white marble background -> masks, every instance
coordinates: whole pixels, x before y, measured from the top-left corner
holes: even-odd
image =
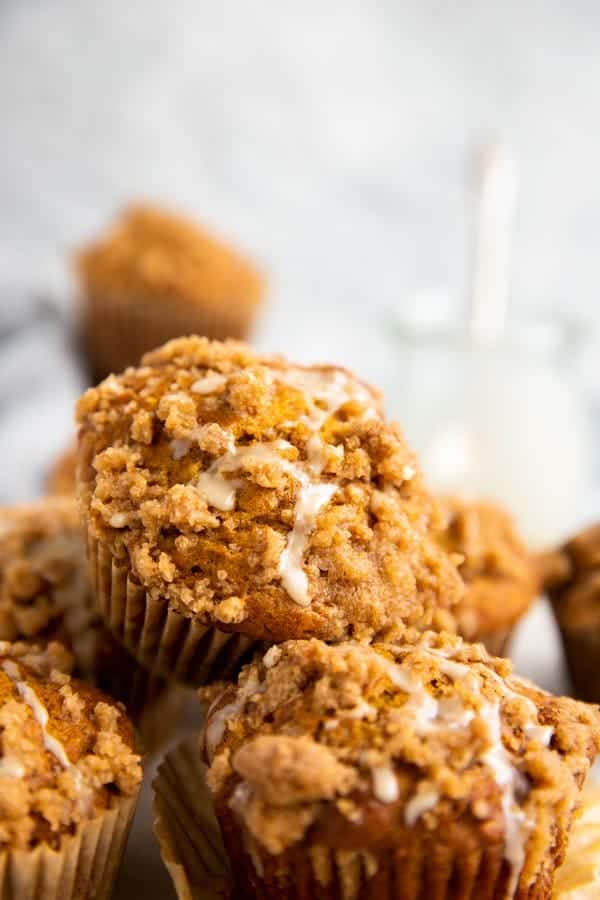
[[[580,315],[589,327],[600,322],[597,294],[600,223],[600,52],[600,5],[594,0],[508,0],[495,2],[414,0],[169,0],[0,0],[0,312],[46,290],[66,297],[64,263],[68,249],[94,233],[127,200],[144,196],[187,210],[248,247],[272,274],[271,305],[259,338],[261,344],[305,357],[324,356],[360,364],[366,374],[377,373],[378,337],[387,310],[420,291],[438,287],[460,299],[465,281],[464,184],[466,154],[474,139],[497,134],[512,142],[521,160],[522,182],[515,251],[514,304],[554,308]],[[69,433],[72,403],[80,389],[79,373],[67,363],[63,335],[42,329],[0,351],[0,502],[15,501],[39,491],[41,474]],[[149,836],[151,815],[146,795],[118,896],[167,897],[169,888]],[[517,650],[518,666],[550,687],[563,687],[558,651],[542,607],[522,631]]]

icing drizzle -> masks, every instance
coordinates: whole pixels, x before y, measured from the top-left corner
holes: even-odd
[[[44,747],[55,759],[61,767],[72,776],[77,791],[83,794],[82,802],[87,806],[91,797],[90,789],[84,784],[82,774],[78,767],[70,761],[65,748],[61,741],[48,732],[49,715],[46,708],[30,685],[22,679],[19,666],[13,660],[5,660],[2,664],[2,669],[13,684],[18,694],[31,711],[41,730]],[[8,764],[9,771],[0,771],[0,774],[10,774],[14,777],[25,777],[25,768],[9,759]]]
[[[303,392],[307,401],[308,410],[298,421],[307,427],[310,433],[305,449],[306,461],[293,463],[283,457],[279,451],[293,446],[284,440],[238,447],[231,434],[227,452],[212,462],[208,469],[197,477],[196,486],[209,505],[225,512],[235,509],[238,489],[243,485],[243,479],[228,477],[242,469],[245,461],[251,459],[268,462],[281,468],[297,481],[299,485],[294,513],[294,522],[279,560],[278,570],[282,585],[293,602],[305,608],[311,604],[308,577],[304,569],[304,557],[319,514],[330,501],[339,487],[335,482],[325,481],[322,476],[326,464],[325,445],[320,433],[325,421],[352,399],[365,407],[364,418],[373,418],[376,414],[370,392],[341,371],[321,372],[311,370],[291,369],[276,374],[276,380]],[[185,447],[178,444],[172,449],[178,459],[184,453]]]

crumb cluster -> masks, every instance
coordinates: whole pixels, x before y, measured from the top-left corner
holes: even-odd
[[[127,210],[107,236],[79,253],[77,260],[78,272],[87,292],[96,297],[115,296],[139,302],[154,298],[164,302],[180,300],[218,309],[229,304],[254,306],[259,303],[264,289],[263,278],[253,265],[225,243],[185,218],[147,206],[134,206]]]
[[[264,657],[243,669],[238,687],[229,687],[211,706],[203,739],[210,764],[209,779],[218,811],[229,810],[242,822],[248,835],[271,854],[278,854],[300,841],[342,849],[398,846],[408,831],[435,832],[450,844],[502,844],[516,877],[532,881],[554,843],[562,854],[573,812],[577,809],[580,784],[600,746],[600,718],[593,708],[569,699],[558,699],[512,675],[510,662],[490,657],[480,645],[470,645],[453,636],[407,631],[401,643],[366,646],[352,642],[331,647],[317,640],[291,641],[270,649]]]
[[[144,358],[142,367],[111,377],[85,394],[78,406],[81,501],[90,533],[130,566],[134,577],[152,596],[165,598],[185,615],[267,641],[314,635],[329,640],[369,637],[401,621],[428,623],[435,608],[451,606],[462,593],[462,582],[451,557],[432,538],[430,530],[439,512],[425,489],[416,462],[397,426],[382,418],[377,394],[343,370],[327,367],[297,368],[278,358],[257,355],[245,345],[192,338],[173,341]]]
[[[0,643],[0,848],[27,849],[44,842],[58,848],[62,836],[73,833],[79,823],[92,818],[113,805],[115,798],[135,794],[141,781],[140,758],[135,752],[133,731],[121,708],[92,687],[75,681],[63,670],[69,659],[60,645],[50,645],[46,650],[23,644]]]
[[[455,626],[461,635],[472,640],[479,640],[491,633],[510,628],[524,613],[536,596],[538,584],[534,563],[527,548],[517,532],[511,516],[497,505],[485,502],[470,502],[457,498],[447,498],[441,503],[445,521],[440,538],[442,545],[451,553],[462,559],[459,569],[466,586],[464,596],[453,612]],[[453,619],[445,617],[443,624],[447,629]]]

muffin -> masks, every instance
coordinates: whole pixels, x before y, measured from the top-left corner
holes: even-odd
[[[145,749],[152,750],[175,730],[182,701],[181,689],[144,670],[111,635],[94,608],[79,512],[75,498],[51,498],[26,506],[0,508],[0,641],[29,641],[37,644],[60,640],[74,655],[76,675],[96,685],[126,705],[129,714],[139,728]]]
[[[95,380],[138,363],[143,353],[172,338],[192,332],[219,339],[248,337],[263,300],[265,289],[263,278],[253,264],[224,242],[189,220],[150,206],[133,206],[126,210],[108,234],[79,253],[75,262],[80,288],[81,323],[83,342]]]
[[[76,473],[77,447],[74,441],[60,455],[55,461],[47,475],[46,482],[46,490],[49,495],[74,495],[76,490]]]
[[[231,685],[209,710],[203,745],[210,765],[208,780],[227,850],[243,896],[332,900],[399,898],[410,900],[463,900],[474,897],[490,900],[544,900],[551,897],[554,874],[563,859],[573,818],[579,806],[581,785],[600,747],[600,715],[596,709],[570,699],[556,698],[513,676],[508,661],[490,657],[481,644],[469,645],[453,635],[406,633],[403,644],[325,644],[315,639],[277,645],[242,671],[237,687]]]
[[[401,622],[427,624],[435,608],[451,606],[461,594],[462,582],[452,559],[438,544],[431,529],[438,516],[437,505],[425,489],[413,455],[396,426],[383,419],[377,394],[344,370],[326,366],[302,368],[275,357],[260,356],[245,345],[193,337],[174,341],[144,357],[143,366],[112,377],[85,394],[78,405],[79,439],[78,482],[98,603],[105,619],[130,652],[146,665],[197,684],[233,674],[257,643],[314,636],[333,642],[353,637],[364,641]]]
[[[135,750],[133,729],[121,707],[91,686],[73,680],[64,670],[66,652],[57,644],[42,650],[28,645],[0,642],[0,728],[2,736],[0,751],[0,895],[7,900],[84,900],[110,897],[126,841],[142,777],[140,760]]]
[[[579,533],[559,550],[545,555],[541,564],[544,571],[544,583],[561,635],[568,667],[576,696],[591,702],[600,703],[600,525],[595,525]]]
[[[466,587],[463,597],[449,616],[442,611],[438,624],[444,629],[455,631],[470,641],[482,641],[492,655],[505,655],[515,625],[531,605],[538,593],[538,580],[535,564],[525,544],[518,534],[511,516],[499,506],[486,502],[470,502],[457,498],[445,498],[442,502],[445,520],[441,538],[442,546],[462,560],[458,566]]]

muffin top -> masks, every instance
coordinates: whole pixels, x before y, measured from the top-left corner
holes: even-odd
[[[74,681],[64,670],[69,657],[60,645],[52,644],[44,650],[26,645],[0,642],[0,848],[26,849],[45,843],[58,848],[63,835],[71,834],[81,822],[92,818],[114,805],[116,798],[135,794],[141,781],[140,758],[135,752],[133,730],[121,708],[92,687]]]
[[[579,533],[558,550],[544,555],[540,562],[545,587],[553,604],[554,610],[561,625],[578,629],[596,628],[600,626],[600,524],[595,524]]]
[[[538,586],[534,562],[525,544],[519,535],[510,514],[496,504],[482,501],[471,502],[455,497],[442,499],[442,508],[445,520],[440,542],[446,550],[463,559],[458,568],[466,586],[464,597],[454,610],[453,616],[460,634],[470,639],[512,626],[526,610],[536,596]]]
[[[363,639],[400,621],[427,622],[435,605],[451,606],[463,590],[454,562],[429,534],[438,507],[425,490],[415,459],[396,425],[383,419],[377,394],[344,370],[328,366],[301,368],[274,357],[261,356],[239,342],[218,343],[195,337],[173,341],[144,357],[143,366],[109,378],[83,396],[77,409],[80,428],[79,492],[90,532],[118,558],[127,558],[134,577],[152,596],[165,597],[183,613],[267,641],[312,635],[336,641],[350,635]]]
[[[227,244],[187,219],[150,206],[140,205],[127,208],[107,236],[78,253],[77,268],[81,281],[88,293],[97,296],[119,296],[139,300],[156,299],[164,301],[175,298],[215,308],[232,302],[254,306],[260,302],[264,291],[263,278],[256,268]]]
[[[600,745],[600,717],[595,708],[571,700],[554,697],[513,676],[509,662],[488,656],[482,645],[468,645],[456,636],[407,630],[401,644],[325,644],[317,640],[292,641],[271,648],[265,656],[243,669],[237,687],[229,686],[208,712],[204,743],[217,811],[230,810],[244,825],[250,836],[274,855],[300,841],[346,851],[399,846],[415,828],[426,835],[441,832],[449,846],[469,847],[502,843],[516,883],[521,875],[529,884],[553,842],[557,814],[568,819],[577,804],[580,783]]]

